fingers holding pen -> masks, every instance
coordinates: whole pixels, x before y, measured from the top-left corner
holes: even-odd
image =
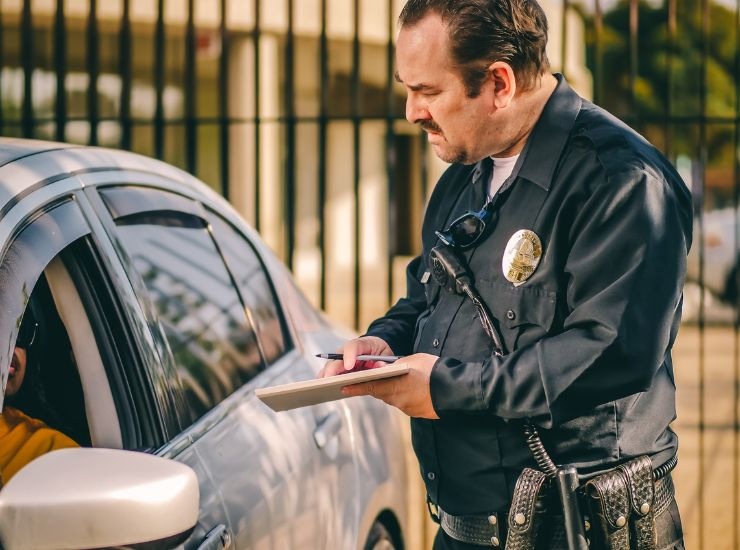
[[[376,368],[378,361],[365,361],[362,365],[358,365],[357,357],[361,355],[392,355],[392,351],[386,342],[378,337],[370,336],[363,336],[346,343],[342,348],[344,368],[348,371],[360,366],[367,368]]]
[[[374,368],[388,364],[380,361],[357,361],[358,355],[391,355],[392,351],[386,342],[377,337],[371,336],[364,336],[346,342],[338,351],[344,358],[330,361],[319,371],[317,377],[321,378],[344,373],[357,368]]]

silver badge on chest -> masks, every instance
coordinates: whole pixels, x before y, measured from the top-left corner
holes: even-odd
[[[516,286],[518,286],[525,282],[535,271],[540,261],[542,254],[542,247],[541,242],[537,234],[530,230],[523,229],[518,231],[509,239],[504,252],[502,262],[502,269],[505,278]]]

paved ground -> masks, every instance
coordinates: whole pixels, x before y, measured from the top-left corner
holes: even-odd
[[[705,326],[703,334],[696,325],[686,324],[681,328],[674,352],[674,362],[677,385],[678,418],[674,426],[680,437],[679,465],[674,476],[677,487],[677,496],[683,519],[687,549],[734,550],[740,548],[740,511],[737,506],[740,499],[740,464],[738,456],[739,435],[734,425],[740,411],[736,395],[740,381],[738,377],[740,354],[733,327],[725,325]]]

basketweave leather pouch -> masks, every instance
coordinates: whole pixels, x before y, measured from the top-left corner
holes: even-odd
[[[630,550],[629,514],[630,510],[629,494],[626,477],[621,469],[614,469],[598,476],[587,482],[586,487],[587,493],[592,499],[591,503],[592,513],[603,538],[607,550]]]
[[[630,541],[634,550],[655,550],[657,546],[657,536],[655,526],[655,485],[651,460],[648,456],[640,456],[587,482],[586,487],[587,494],[591,497],[592,508],[607,548],[611,550],[630,550]]]
[[[653,550],[657,548],[657,535],[655,525],[655,486],[653,478],[652,462],[648,456],[641,456],[629,462],[619,466],[627,480],[627,486],[632,512],[631,528],[635,550]]]
[[[542,528],[544,517],[547,513],[547,503],[549,483],[547,476],[543,472],[529,468],[525,468],[518,478],[515,488],[508,518],[508,531],[505,550],[532,550],[536,547],[538,536]]]

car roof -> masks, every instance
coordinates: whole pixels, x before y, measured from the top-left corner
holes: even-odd
[[[12,138],[0,138],[0,167],[10,163],[21,158],[44,151],[72,146],[67,144]]]
[[[89,146],[15,138],[0,138],[0,217],[20,198],[39,187],[78,174],[90,172],[123,170],[156,174],[183,184],[202,197],[219,200],[224,200],[216,192],[186,172],[166,163],[128,151]]]

